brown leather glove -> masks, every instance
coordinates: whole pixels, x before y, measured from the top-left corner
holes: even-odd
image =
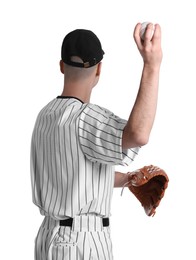
[[[159,205],[164,195],[165,191],[168,186],[169,179],[165,171],[156,166],[151,165],[149,166],[145,166],[142,168],[136,171],[129,173],[128,174],[128,186],[129,190],[133,193],[140,202],[144,209],[146,214],[149,216],[154,216],[156,212],[156,209]]]

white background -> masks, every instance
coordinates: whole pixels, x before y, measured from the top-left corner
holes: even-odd
[[[94,89],[91,101],[108,108],[121,117],[127,119],[135,98],[138,89],[142,67],[142,60],[132,37],[133,31],[137,22],[149,21],[160,24],[162,28],[162,44],[164,56],[161,69],[158,108],[155,122],[148,145],[142,148],[139,155],[130,167],[119,169],[125,172],[130,171],[149,164],[154,164],[164,168],[170,178],[169,186],[154,218],[147,217],[139,203],[126,189],[120,197],[120,189],[114,190],[111,224],[114,253],[114,260],[126,260],[185,259],[196,260],[195,237],[196,228],[195,219],[196,215],[195,210],[195,169],[196,157],[195,150],[195,113],[196,109],[195,92],[195,76],[196,44],[195,27],[196,23],[194,1],[162,1],[152,0],[124,1],[108,1],[104,0],[94,1],[30,0],[6,1],[1,1],[0,8],[0,108],[1,112],[0,141],[1,156],[0,165],[1,183],[0,181],[1,228],[0,243],[2,259],[33,260],[34,240],[42,220],[38,210],[32,203],[29,164],[31,134],[37,113],[48,102],[61,93],[63,85],[63,77],[59,70],[60,50],[62,39],[71,30],[77,28],[91,29],[97,34],[101,41],[105,52],[102,75],[98,86]]]

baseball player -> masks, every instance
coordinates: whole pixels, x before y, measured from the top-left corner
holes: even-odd
[[[66,260],[113,259],[112,244],[110,233],[110,211],[113,188],[124,186],[128,179],[127,174],[115,172],[115,165],[128,165],[133,161],[141,146],[145,145],[148,141],[155,116],[157,101],[160,64],[162,59],[161,42],[161,30],[159,24],[155,25],[154,35],[151,41],[152,24],[148,25],[144,41],[139,36],[141,26],[139,22],[134,29],[134,39],[143,58],[144,64],[138,94],[128,120],[123,119],[115,115],[109,110],[94,104],[90,103],[91,90],[98,83],[101,72],[101,68],[104,52],[98,38],[92,31],[81,29],[75,30],[66,35],[62,43],[60,69],[64,76],[64,86],[62,94],[50,101],[38,114],[32,135],[31,148],[31,177],[33,202],[39,209],[44,218],[35,240],[35,260]]]

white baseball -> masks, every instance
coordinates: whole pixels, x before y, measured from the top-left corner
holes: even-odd
[[[147,27],[147,25],[151,22],[144,22],[141,24],[140,35],[141,39],[144,40],[145,34]],[[154,29],[153,29],[151,38],[152,38],[154,31]]]

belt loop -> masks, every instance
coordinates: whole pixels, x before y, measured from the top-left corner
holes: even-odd
[[[104,218],[102,219],[103,223],[104,228],[105,227],[109,226],[110,222],[109,224],[109,218]]]

